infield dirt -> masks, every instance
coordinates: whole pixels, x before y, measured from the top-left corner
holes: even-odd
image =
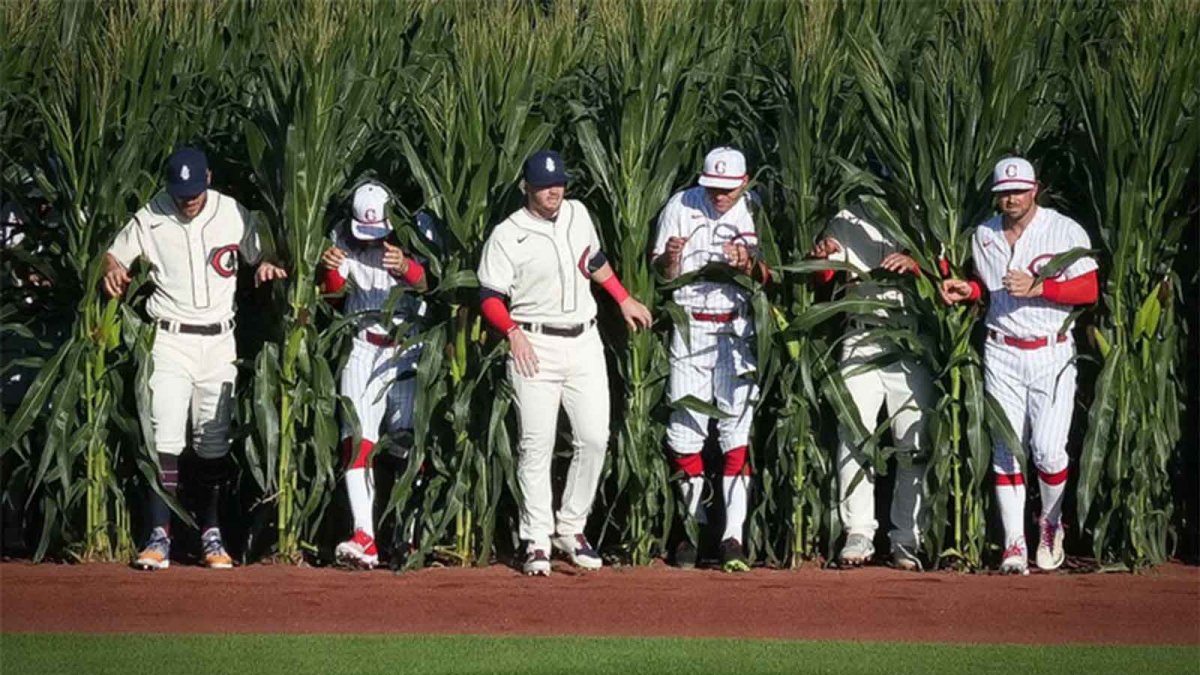
[[[259,564],[224,572],[183,566],[149,574],[118,565],[68,565],[7,563],[0,565],[0,631],[9,632],[359,633],[664,636],[983,643],[1025,643],[1200,644],[1200,567],[1169,564],[1143,574],[1059,574],[1007,577],[939,572],[916,574],[872,567],[847,572],[809,568],[793,571],[756,570],[739,576],[710,571],[679,571],[664,567],[613,568],[583,575],[556,563],[554,576],[531,580],[501,565],[482,569],[433,568],[396,576],[387,571],[362,572]]]

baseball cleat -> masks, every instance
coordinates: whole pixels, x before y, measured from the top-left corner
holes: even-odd
[[[1000,574],[1005,575],[1029,575],[1026,545],[1022,539],[1006,549],[999,570]]]
[[[721,542],[720,547],[720,554],[722,565],[722,570],[726,572],[746,572],[750,570],[750,565],[744,554],[743,547],[737,539],[730,537]]]
[[[923,566],[915,548],[902,544],[892,544],[891,549],[891,564],[894,568],[906,571],[923,571]]]
[[[583,533],[571,535],[558,535],[552,538],[552,546],[564,554],[577,567],[587,570],[596,570],[601,568],[603,564],[600,556],[591,546]]]
[[[873,544],[870,538],[862,534],[849,534],[843,547],[838,557],[839,566],[846,567],[855,567],[863,565],[871,560],[875,552]]]
[[[169,568],[170,540],[165,529],[161,527],[154,528],[146,545],[140,553],[134,563],[134,568],[142,570],[161,570]]]
[[[673,556],[673,565],[681,569],[695,569],[698,559],[698,553],[696,547],[688,540],[684,538],[675,548]]]
[[[335,558],[339,564],[360,569],[373,569],[379,562],[378,552],[374,539],[361,529],[357,529],[351,539],[341,543],[335,548]]]
[[[528,576],[549,576],[551,569],[550,559],[545,549],[529,546],[525,561],[523,565],[523,572]]]
[[[231,557],[224,548],[220,530],[216,527],[207,529],[202,535],[201,540],[205,566],[211,569],[230,569],[234,566]]]
[[[1050,571],[1058,569],[1063,563],[1065,559],[1063,544],[1064,530],[1061,521],[1053,524],[1043,518],[1040,523],[1040,533],[1039,542],[1036,552],[1036,563],[1039,570]]]

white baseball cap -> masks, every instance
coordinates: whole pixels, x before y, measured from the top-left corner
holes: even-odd
[[[390,196],[386,189],[376,183],[367,183],[356,189],[353,197],[351,231],[354,237],[363,240],[377,240],[386,236],[393,230],[387,218],[387,207]]]
[[[1038,187],[1034,169],[1031,163],[1025,159],[1018,157],[1009,157],[1001,160],[995,165],[992,190],[996,192],[1029,190]]]
[[[718,147],[709,152],[705,158],[703,172],[698,181],[701,186],[722,189],[733,189],[741,186],[747,176],[746,163],[743,153],[733,148],[727,147]]]

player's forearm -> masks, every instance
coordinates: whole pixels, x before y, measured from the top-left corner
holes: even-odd
[[[423,265],[415,259],[407,258],[397,276],[408,284],[411,288],[419,293],[425,293],[428,289],[427,275]]]
[[[604,262],[592,275],[592,280],[602,287],[619,305],[631,296],[623,286],[608,262]]]
[[[677,261],[672,264],[669,258],[666,254],[661,254],[652,260],[652,265],[657,268],[665,280],[670,281],[678,277],[680,273],[680,263]]]
[[[1059,281],[1055,279],[1047,279],[1042,282],[1042,297],[1050,301],[1067,305],[1087,305],[1095,303],[1098,299],[1099,291],[1097,274],[1094,270],[1076,278],[1064,281]]]
[[[517,329],[517,325],[510,315],[507,307],[506,298],[503,294],[485,288],[480,291],[481,300],[480,307],[481,313],[487,323],[494,329],[503,335],[507,336]]]

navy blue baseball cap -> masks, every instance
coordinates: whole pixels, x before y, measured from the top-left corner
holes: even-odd
[[[166,190],[174,198],[189,198],[198,195],[206,190],[208,186],[208,164],[205,154],[196,148],[188,147],[181,147],[173,152],[166,162]]]
[[[535,188],[559,185],[566,185],[568,181],[564,163],[558,152],[551,150],[542,150],[531,155],[526,161],[523,168],[523,179],[527,185]]]

